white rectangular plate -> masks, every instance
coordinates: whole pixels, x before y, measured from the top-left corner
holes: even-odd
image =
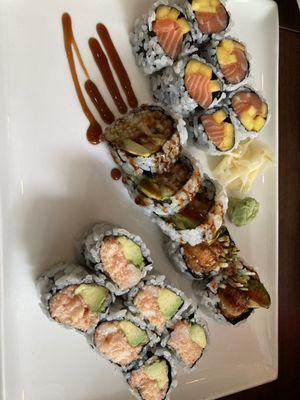
[[[85,138],[87,122],[77,101],[65,57],[60,19],[63,12],[68,11],[72,16],[75,34],[92,77],[101,87],[109,104],[114,107],[95,66],[87,44],[88,38],[96,35],[95,26],[100,21],[107,25],[130,74],[134,88],[140,101],[150,101],[148,83],[135,65],[128,40],[128,33],[134,21],[152,2],[147,0],[26,0],[0,0],[0,130],[1,196],[1,321],[2,399],[59,400],[92,400],[101,399],[122,400],[131,397],[120,373],[89,349],[83,337],[49,322],[39,308],[34,279],[51,264],[61,260],[72,260],[74,255],[74,241],[88,225],[98,220],[108,220],[142,236],[152,251],[157,268],[168,276],[172,283],[191,295],[190,284],[173,269],[163,250],[161,233],[129,198],[121,182],[113,182],[109,175],[113,163],[104,145],[92,147]],[[277,377],[277,193],[278,153],[277,100],[278,30],[277,9],[274,2],[267,0],[229,0],[228,5],[234,21],[231,34],[246,42],[251,56],[256,88],[264,92],[269,102],[272,118],[261,138],[270,145],[274,156],[274,167],[258,178],[251,194],[261,202],[261,211],[255,222],[243,229],[230,228],[243,256],[252,264],[256,266],[272,297],[272,305],[269,311],[259,310],[239,327],[223,327],[209,320],[211,339],[210,347],[199,369],[190,375],[179,370],[179,385],[172,395],[172,399],[212,399],[273,380]]]

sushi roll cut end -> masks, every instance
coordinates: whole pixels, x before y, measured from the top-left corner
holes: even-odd
[[[232,107],[234,111],[237,115],[240,121],[244,127],[247,131],[253,131],[258,132],[263,129],[265,125],[268,112],[268,107],[266,103],[261,99],[257,93],[242,90],[234,94],[231,100]]]
[[[132,372],[128,382],[132,389],[138,391],[138,392],[143,400],[163,400],[166,396],[170,386],[170,378],[169,380],[170,372],[170,367],[168,362],[163,358],[154,357],[153,361]]]
[[[226,29],[229,23],[229,16],[223,4],[218,0],[188,0],[191,4],[192,10],[194,11],[198,24],[199,28],[202,33],[210,35],[220,33]]]
[[[189,24],[184,16],[182,16],[180,11],[173,7],[161,5],[156,10],[155,20],[152,25],[153,31],[157,37],[159,43],[162,48],[167,55],[172,59],[176,59],[180,53],[182,49],[183,39],[184,35],[190,31],[190,27]]]
[[[202,125],[209,140],[216,146],[218,150],[223,151],[229,151],[234,147],[235,143],[235,130],[233,125],[225,110],[226,109],[221,108],[212,114],[205,114],[200,117]]]
[[[246,77],[249,71],[249,64],[246,55],[245,50],[245,46],[238,42],[234,40],[226,38],[220,41],[217,47],[216,52],[216,56],[222,72],[224,76],[226,81],[230,84],[237,84],[243,81]]]
[[[206,348],[207,344],[206,334],[204,328],[198,324],[184,320],[179,320],[181,321],[176,321],[172,328],[170,336],[167,345],[178,354],[179,357],[187,367],[191,368],[201,357],[204,349]]]
[[[159,332],[163,331],[166,325],[167,321],[171,320],[183,304],[183,299],[173,291],[169,289],[153,285],[146,285],[137,294],[134,299],[134,304],[143,318],[147,319],[152,325],[154,325]]]
[[[148,334],[129,320],[112,320],[114,321],[109,321],[99,324],[95,332],[94,339],[94,343],[99,351],[112,362],[122,367],[126,367],[138,359],[144,345],[148,343]]]
[[[70,285],[58,291],[49,301],[49,312],[51,317],[58,322],[63,324],[83,331],[87,331],[90,329],[95,327],[99,319],[99,315],[103,311],[104,305],[109,295],[108,290],[103,286],[92,284],[82,284],[78,285]]]
[[[125,290],[129,289],[137,284],[142,278],[142,270],[145,264],[145,261],[139,246],[130,239],[124,236],[106,236],[104,239],[100,249],[100,258],[102,262],[104,273],[108,275],[112,281],[118,285],[120,289]]]
[[[213,79],[213,71],[212,67],[196,59],[192,59],[187,62],[185,70],[185,76],[184,78],[185,86],[190,96],[195,101],[203,108],[205,109],[209,107],[213,101],[215,95],[222,91],[220,81],[217,79]]]

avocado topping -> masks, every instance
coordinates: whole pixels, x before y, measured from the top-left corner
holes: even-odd
[[[203,350],[207,345],[207,341],[206,336],[204,329],[200,325],[194,324],[190,324],[189,327],[189,333],[191,340],[198,344]]]
[[[174,316],[183,303],[183,299],[171,290],[165,288],[161,288],[159,292],[158,301],[159,308],[166,319],[169,320]]]
[[[107,297],[108,293],[107,289],[104,287],[98,285],[92,284],[81,284],[74,291],[75,295],[77,295],[81,296],[92,312],[97,313],[95,314],[100,314],[103,308],[103,305]]]
[[[144,260],[140,247],[135,243],[131,240],[124,236],[121,236],[117,238],[119,242],[122,246],[123,252],[125,257],[127,261],[135,265],[136,268],[141,269],[145,266]]]
[[[131,322],[127,320],[122,320],[124,321],[120,321],[119,326],[125,335],[128,342],[132,347],[136,347],[146,343],[148,339],[147,333],[143,330],[138,327]]]
[[[160,390],[163,390],[167,386],[169,381],[168,374],[168,366],[166,361],[164,360],[160,360],[162,361],[157,361],[149,365],[144,366],[143,370],[146,375],[151,379],[156,381]]]

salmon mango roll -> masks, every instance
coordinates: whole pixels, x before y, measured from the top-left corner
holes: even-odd
[[[201,185],[202,177],[201,166],[199,162],[192,158],[182,155],[177,162],[173,165],[169,171],[161,174],[154,174],[144,173],[138,181],[134,177],[126,176],[123,180],[133,200],[149,214],[154,212],[160,215],[166,215],[174,213],[185,207],[198,191]]]
[[[96,224],[86,236],[83,240],[82,246],[87,265],[97,273],[102,273],[107,276],[112,291],[119,295],[127,292],[141,281],[152,268],[152,260],[148,249],[139,236],[134,235],[123,229],[114,227],[103,222],[102,224]]]
[[[182,272],[188,275],[190,278],[200,280],[210,278],[216,275],[225,268],[228,268],[231,263],[236,261],[237,259],[238,250],[226,227],[222,226],[217,233],[216,237],[210,241],[201,243],[193,246],[189,244],[181,244],[171,241],[168,244],[168,252],[171,260],[178,268]]]
[[[158,337],[152,332],[147,329],[146,324],[137,318],[132,316],[125,310],[121,311],[121,312],[114,314],[105,320],[99,323],[93,335],[93,347],[103,356],[111,362],[119,366],[124,370],[130,369],[139,360],[145,355],[149,347],[154,345],[158,341]]]
[[[205,110],[214,107],[226,97],[223,91],[223,82],[221,78],[217,76],[215,68],[197,55],[197,53],[180,60],[172,67],[167,68],[154,75],[150,79],[153,95],[156,100],[165,106],[170,108],[173,112],[187,117],[192,113],[198,110]]]
[[[157,1],[146,15],[136,21],[134,30],[130,35],[130,39],[134,55],[138,66],[142,69],[145,74],[152,74],[160,70],[165,67],[172,65],[175,60],[189,53],[195,49],[192,45],[191,25],[187,20],[186,16],[182,8],[177,5],[165,0],[166,1]]]
[[[82,332],[90,332],[95,328],[100,319],[105,316],[109,306],[115,299],[107,287],[105,278],[92,275],[81,266],[69,264],[60,264],[41,276],[38,283],[41,291],[41,304],[43,309],[47,316],[56,322],[66,327],[75,329]]]
[[[155,329],[159,335],[165,330],[167,326],[183,312],[187,305],[184,294],[178,290],[169,286],[164,284],[164,277],[160,276],[148,279],[145,283],[141,285],[129,295],[129,306],[135,314],[149,323],[149,327]]]
[[[175,321],[169,330],[167,337],[163,341],[169,349],[175,356],[186,368],[190,369],[196,366],[199,362],[207,346],[208,336],[206,324],[202,319],[198,310],[189,316]]]
[[[187,140],[187,132],[185,127],[185,123],[182,119],[172,116],[162,108],[158,106],[147,106],[145,105],[130,112],[124,117],[120,118],[105,130],[104,137],[108,144],[112,155],[116,163],[122,168],[124,172],[130,175],[140,175],[144,172],[157,173],[162,173],[167,172],[178,159],[181,149],[182,144]]]
[[[253,133],[256,134],[261,131],[264,127],[266,123],[268,116],[268,105],[255,91],[250,88],[246,87],[242,87],[230,95],[230,106],[233,111],[233,113],[239,124],[244,130],[245,134]]]
[[[218,275],[211,280],[207,287],[206,291],[203,291],[201,295],[201,304],[208,315],[220,321],[226,321],[234,325],[248,318],[256,308],[269,308],[271,303],[270,296],[260,279],[257,273],[253,268],[248,266],[240,259],[231,264]]]
[[[186,0],[186,7],[188,18],[196,24],[198,37],[197,38],[200,43],[204,41],[209,39],[209,37],[215,34],[222,34],[228,27],[230,19],[229,15],[223,3],[219,0]]]
[[[175,380],[175,369],[170,354],[166,351],[157,349],[152,357],[151,354],[145,361],[140,363],[136,368],[126,375],[126,379],[135,396],[142,400],[164,400],[169,398],[170,392],[176,384]]]
[[[168,217],[161,217],[153,215],[153,219],[160,227],[164,233],[174,241],[183,244],[187,243],[193,246],[200,243],[212,240],[223,224],[224,218],[227,208],[228,201],[226,193],[218,183],[205,176],[203,182],[199,191],[191,202],[179,212]]]

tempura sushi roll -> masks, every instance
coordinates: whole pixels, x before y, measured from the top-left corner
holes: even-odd
[[[186,369],[190,370],[198,366],[200,360],[208,345],[208,331],[206,323],[204,322],[198,309],[197,309],[188,316],[182,318],[174,322],[172,326],[168,329],[168,333],[162,341],[162,346],[167,346],[170,351],[176,358]]]
[[[41,295],[41,305],[43,310],[49,318],[62,325],[68,328],[72,328],[82,332],[89,332],[93,330],[101,319],[105,317],[109,307],[114,301],[114,296],[107,287],[105,277],[90,274],[86,269],[78,265],[68,264],[61,263],[56,266],[41,276],[38,281],[38,285]]]
[[[126,379],[134,395],[141,400],[166,400],[170,398],[169,396],[172,389],[176,386],[177,382],[175,381],[176,373],[174,363],[169,352],[163,349],[158,349],[152,354],[150,352],[146,360],[142,361],[131,371],[126,375]]]
[[[212,41],[207,50],[208,60],[214,65],[226,84],[226,90],[231,90],[236,89],[239,84],[244,83],[245,79],[249,76],[250,70],[249,56],[246,50],[246,46],[241,42],[229,36],[218,41]]]
[[[220,274],[213,278],[207,286],[206,290],[200,292],[200,303],[208,315],[219,321],[228,322],[234,325],[243,320],[247,319],[256,308],[269,308],[271,303],[270,297],[264,286],[261,282],[258,275],[252,267],[246,266],[242,260],[239,260],[234,263],[231,263],[229,267],[223,270]]]
[[[236,261],[237,259],[238,250],[226,227],[222,226],[217,233],[215,238],[208,242],[203,242],[192,246],[189,244],[180,244],[177,242],[169,241],[167,246],[169,255],[171,260],[178,268],[182,272],[188,275],[190,278],[200,280],[211,278],[217,274],[225,268],[228,268],[231,263]]]
[[[223,34],[228,28],[230,20],[230,16],[223,3],[219,0],[185,0],[185,7],[188,18],[191,21],[196,32],[195,40],[196,40],[200,43],[207,41],[212,36],[218,35],[219,36]]]
[[[180,6],[173,4],[166,0],[155,2],[148,14],[144,16],[136,21],[134,30],[130,35],[130,40],[137,64],[141,68],[145,74],[151,74],[165,67],[172,65],[175,60],[193,51],[191,31],[191,25],[187,20],[183,10]]]
[[[267,103],[259,94],[249,87],[241,87],[235,91],[230,94],[228,102],[229,106],[232,111],[232,118],[235,123],[243,133],[244,137],[256,137],[259,132],[263,129],[267,121],[269,112]]]
[[[173,66],[165,69],[150,77],[150,79],[153,95],[158,102],[169,108],[174,112],[185,117],[198,110],[204,110],[215,107],[219,103],[226,97],[223,91],[223,82],[216,74],[214,67],[196,54],[180,60]]]
[[[125,116],[117,120],[105,130],[104,137],[107,141],[112,155],[116,163],[128,174],[140,175],[145,171],[152,173],[162,173],[168,171],[177,160],[180,154],[182,146],[187,140],[187,132],[184,121],[180,118],[171,115],[161,107],[152,105],[144,105],[130,112]]]
[[[240,136],[234,124],[229,111],[227,107],[223,106],[200,113],[196,113],[193,118],[189,127],[189,130],[196,146],[197,146],[202,150],[212,155],[221,155],[230,153],[237,147],[240,140]]]
[[[189,302],[181,291],[166,284],[164,276],[147,277],[148,278],[129,293],[128,298],[128,306],[130,311],[134,314],[145,320],[149,324],[149,328],[155,330],[158,334],[162,334],[164,330],[186,310],[190,303]]]
[[[202,168],[199,162],[192,158],[182,155],[177,162],[173,165],[169,171],[162,174],[154,174],[144,173],[139,180],[129,176],[122,178],[133,200],[149,214],[154,212],[160,215],[166,215],[175,213],[179,211],[187,205],[191,201],[198,191],[201,185],[202,177]]]
[[[153,267],[150,252],[140,237],[130,233],[124,229],[115,227],[109,224],[104,223],[100,223],[93,226],[84,238],[81,245],[82,249],[87,265],[97,273],[103,273],[109,280],[108,286],[116,295],[120,295],[124,294],[139,283]]]
[[[212,240],[223,224],[225,214],[227,209],[228,199],[224,189],[216,182],[204,175],[203,181],[199,191],[194,198],[186,207],[176,214],[166,217],[159,217],[153,213],[152,220],[157,223],[164,233],[173,240],[181,244],[187,243],[193,246],[200,243]]]
[[[111,362],[125,370],[131,369],[137,361],[144,357],[149,348],[158,342],[158,338],[156,334],[149,330],[144,322],[138,318],[133,316],[126,310],[123,310],[114,314],[110,315],[104,320],[99,323],[93,334],[92,343],[92,347],[98,351],[103,356]]]

